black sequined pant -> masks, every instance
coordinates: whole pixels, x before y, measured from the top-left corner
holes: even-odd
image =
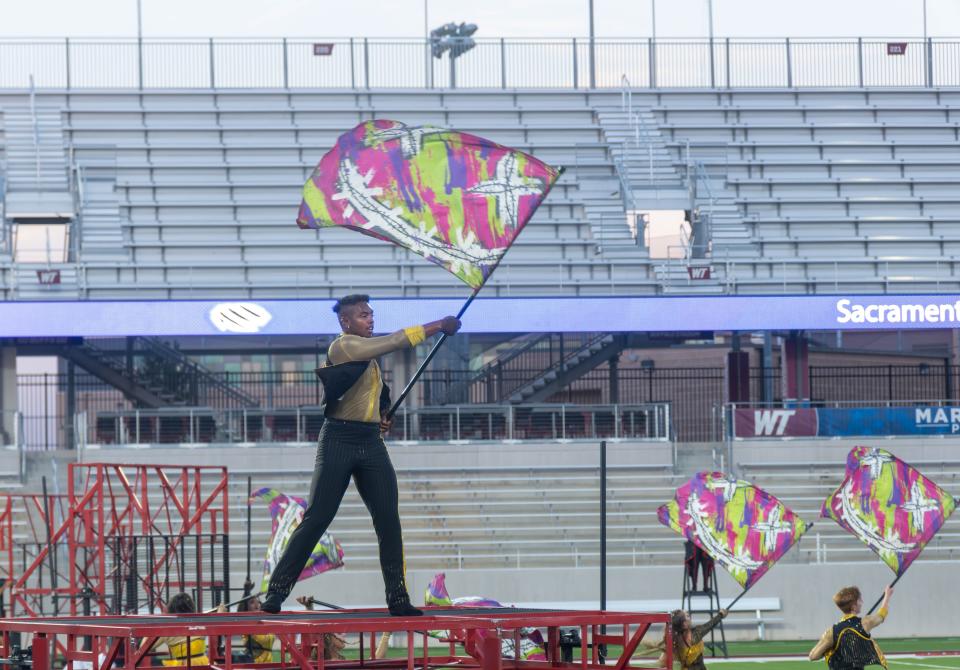
[[[377,424],[327,418],[319,435],[314,474],[304,519],[292,534],[284,552],[272,574],[268,590],[267,601],[278,606],[287,599],[317,542],[333,520],[352,477],[360,495],[371,515],[378,541],[380,561],[388,605],[397,605],[409,602],[404,575],[404,564],[401,529],[398,506],[398,491],[396,475]]]

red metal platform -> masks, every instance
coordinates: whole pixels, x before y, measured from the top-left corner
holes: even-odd
[[[669,638],[664,666],[652,665],[648,658],[642,667],[633,665],[632,656],[652,625],[669,623],[668,613],[632,613],[494,608],[427,608],[423,617],[391,617],[379,609],[306,612],[224,614],[14,618],[0,620],[0,654],[5,660],[14,658],[12,633],[29,634],[33,670],[51,670],[55,661],[72,670],[76,661],[92,663],[95,670],[148,668],[154,660],[149,654],[158,637],[177,636],[206,639],[210,666],[180,666],[221,670],[300,668],[304,670],[322,670],[326,667],[356,670],[361,668],[408,670],[448,667],[479,668],[483,670],[567,668],[585,670],[623,670],[634,667],[673,669]],[[279,662],[256,664],[231,662],[231,646],[240,644],[237,635],[275,633],[281,653]],[[501,639],[519,638],[521,627],[546,630],[547,661],[503,659],[501,655]],[[323,635],[329,633],[360,635],[359,659],[335,661],[323,661]],[[384,632],[406,635],[406,655],[402,658],[375,658],[377,635]],[[577,628],[581,636],[580,657],[570,664],[560,661],[560,628]],[[464,643],[430,648],[426,630],[464,630]],[[618,652],[601,665],[598,646],[615,645]],[[646,642],[652,644],[662,639],[659,627]],[[216,652],[221,636],[225,647],[221,655]]]

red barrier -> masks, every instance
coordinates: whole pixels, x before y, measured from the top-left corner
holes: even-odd
[[[189,666],[198,670],[255,668],[265,670],[298,667],[302,670],[321,670],[325,668],[415,670],[455,666],[485,670],[564,668],[586,670],[628,670],[635,667],[672,669],[672,657],[670,639],[662,667],[645,658],[642,666],[633,664],[633,655],[652,625],[669,623],[668,613],[625,613],[593,611],[528,610],[509,608],[427,608],[423,617],[389,617],[384,610],[343,610],[330,612],[215,614],[174,616],[123,616],[60,618],[29,618],[0,620],[0,655],[16,664],[11,643],[11,633],[33,634],[33,670],[51,670],[50,646],[53,641],[61,652],[65,670],[74,670],[74,662],[89,662],[101,670],[118,667],[128,670],[151,667],[150,651],[159,637],[206,638],[210,665]],[[279,641],[280,661],[257,664],[233,662],[231,653],[235,635],[273,633]],[[547,661],[501,658],[501,640],[518,636],[521,628],[547,629]],[[329,633],[360,635],[359,659],[336,661],[323,660],[323,635]],[[377,636],[383,632],[405,634],[406,654],[401,658],[375,658]],[[562,662],[559,641],[561,628],[578,628],[581,636],[579,658],[570,663]],[[466,630],[466,644],[429,648],[426,630]],[[600,664],[599,645],[615,645],[618,652]],[[664,639],[658,628],[647,642],[651,645]],[[91,640],[87,650],[80,649],[85,635]],[[220,638],[224,641],[222,653],[217,649]],[[603,627],[614,632],[602,634]]]

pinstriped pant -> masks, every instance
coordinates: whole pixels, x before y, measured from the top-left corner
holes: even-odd
[[[398,506],[398,491],[396,474],[381,436],[378,424],[327,418],[319,435],[315,466],[307,508],[302,521],[292,534],[283,554],[273,572],[268,589],[267,599],[279,606],[289,595],[317,542],[333,520],[352,477],[362,499],[371,515],[378,541],[380,561],[388,605],[409,602],[405,581],[401,527]]]

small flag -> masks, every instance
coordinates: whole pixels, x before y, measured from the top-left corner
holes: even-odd
[[[251,495],[250,501],[259,498],[269,504],[272,520],[272,536],[268,546],[264,564],[264,572],[261,587],[262,592],[267,589],[270,577],[285,549],[293,532],[302,520],[306,509],[306,502],[301,498],[287,495],[268,487],[259,489]],[[303,580],[321,573],[341,567],[344,563],[343,559],[344,553],[340,544],[328,533],[324,533],[316,545],[297,581]]]
[[[527,154],[471,134],[430,126],[409,126],[389,119],[363,122],[339,138],[334,148],[324,155],[304,187],[297,223],[301,228],[344,227],[402,246],[440,265],[474,288],[480,288],[548,193],[561,171]]]
[[[503,636],[501,640],[501,658],[508,659],[531,660],[546,661],[545,642],[541,632],[537,628],[524,627],[519,630],[519,652],[512,635]],[[500,608],[505,607],[498,601],[483,597],[465,597],[453,599],[449,596],[445,583],[445,573],[437,573],[426,589],[425,596],[425,605],[432,606],[463,608]],[[467,638],[465,629],[427,631],[430,636],[446,641],[466,642]],[[479,637],[485,637],[485,632],[479,631]]]
[[[856,536],[872,550],[899,576],[904,572],[954,511],[957,502],[950,495],[914,468],[886,450],[859,446],[852,449],[847,458],[846,477],[838,488],[825,500],[820,516],[831,518],[847,531]]]
[[[675,498],[658,509],[658,520],[696,544],[727,570],[742,587],[749,588],[806,532],[808,525],[775,497],[750,483],[721,473],[699,472],[676,491]]]

